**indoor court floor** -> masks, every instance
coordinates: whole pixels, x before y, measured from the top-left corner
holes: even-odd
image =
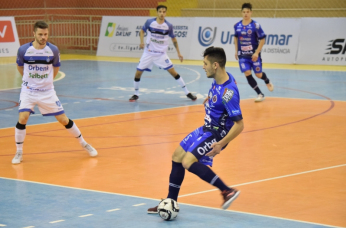
[[[235,62],[229,62],[226,69],[236,78],[240,93],[245,129],[221,154],[215,157],[212,169],[230,186],[236,187],[242,192],[228,210],[220,210],[222,200],[220,191],[187,171],[179,196],[180,213],[175,221],[165,222],[157,215],[147,215],[147,208],[157,205],[161,198],[166,198],[173,151],[185,136],[204,123],[204,108],[202,104],[213,80],[206,78],[201,61],[186,61],[182,64],[174,61],[176,70],[183,78],[189,90],[199,98],[194,102],[188,99],[173,78],[166,72],[157,68],[143,74],[140,87],[140,99],[136,102],[128,102],[133,93],[133,81],[138,59],[101,57],[81,55],[62,55],[60,72],[55,81],[55,89],[68,117],[76,123],[87,142],[97,149],[99,154],[96,158],[92,158],[82,149],[77,141],[52,117],[43,117],[36,107],[28,122],[24,148],[23,162],[18,165],[10,164],[15,152],[14,128],[18,120],[18,103],[21,79],[16,69],[15,58],[0,58],[0,223],[0,227],[166,227],[239,227],[243,228],[284,227],[313,228],[346,227],[346,66],[316,66],[264,64],[264,70],[275,86],[274,92],[269,92],[262,80],[256,80],[267,99],[260,103],[254,103],[255,93],[250,87]]]

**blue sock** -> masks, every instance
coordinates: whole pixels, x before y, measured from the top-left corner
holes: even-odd
[[[209,183],[218,188],[222,191],[226,190],[230,190],[230,188],[226,186],[220,178],[208,167],[200,163],[196,162],[192,164],[188,170],[189,172],[193,173],[198,176],[203,180]]]
[[[177,163],[173,161],[172,162],[172,168],[169,180],[169,192],[167,198],[169,198],[173,199],[177,201],[178,196],[180,189],[180,187],[183,181],[185,174],[185,169],[182,165],[181,163]]]

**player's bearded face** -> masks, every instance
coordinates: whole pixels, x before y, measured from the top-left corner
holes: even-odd
[[[37,28],[37,29],[34,33],[34,37],[36,42],[40,45],[45,45],[47,41],[48,37],[48,29],[43,29]]]
[[[158,18],[161,20],[163,20],[165,18],[166,14],[166,9],[164,8],[160,8],[157,13],[158,14]]]
[[[215,78],[216,69],[215,68],[214,64],[211,63],[207,58],[208,57],[205,57],[203,62],[204,64],[203,63],[203,68],[205,71],[208,79],[209,78]]]

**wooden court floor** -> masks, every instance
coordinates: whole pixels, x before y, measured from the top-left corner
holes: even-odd
[[[221,154],[215,157],[213,169],[229,186],[236,186],[241,190],[240,196],[229,209],[232,210],[337,226],[346,227],[346,123],[345,119],[346,102],[342,101],[277,98],[273,97],[260,104],[255,105],[252,99],[240,100],[245,121],[245,130]],[[201,104],[190,106],[75,120],[85,139],[99,151],[98,158],[90,158],[64,128],[57,123],[51,123],[28,126],[24,148],[25,152],[23,164],[12,166],[11,161],[15,151],[14,136],[14,128],[0,129],[0,177],[19,179],[51,184],[89,189],[158,199],[166,197],[168,188],[168,181],[171,165],[171,154],[185,135],[203,124],[204,109]],[[187,172],[180,194],[179,202],[210,207],[220,207],[221,197],[218,190]]]

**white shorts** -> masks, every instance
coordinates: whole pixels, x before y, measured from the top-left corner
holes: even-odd
[[[167,54],[156,55],[152,55],[146,52],[144,52],[137,67],[137,70],[142,71],[151,71],[153,64],[154,64],[160,68],[161,69],[167,70],[173,67],[173,65]]]
[[[35,105],[37,105],[39,109],[39,110],[43,116],[54,116],[59,115],[64,113],[64,110],[56,94],[55,90],[41,91],[35,91],[23,90],[23,88],[20,94],[19,107],[19,112],[23,112],[27,111],[33,114],[35,113],[34,110]]]

